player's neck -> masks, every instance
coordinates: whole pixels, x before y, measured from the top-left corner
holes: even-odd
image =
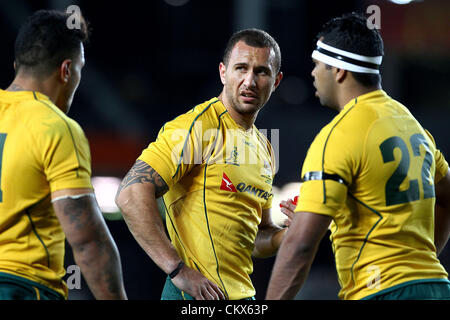
[[[338,97],[338,101],[339,111],[340,111],[352,100],[364,94],[377,90],[381,89],[381,86],[376,86],[366,87],[358,85],[353,85],[346,88],[344,88],[339,92]]]
[[[6,90],[9,91],[36,91],[48,96],[51,101],[55,103],[59,94],[59,90],[54,84],[53,79],[49,78],[43,80],[39,80],[29,76],[25,76],[18,74],[14,80],[11,84]]]
[[[235,122],[246,131],[250,130],[252,128],[257,116],[257,112],[256,114],[249,114],[243,115],[237,112],[237,111],[230,107],[231,108],[227,108],[228,112]]]

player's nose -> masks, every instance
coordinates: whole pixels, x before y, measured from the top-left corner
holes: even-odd
[[[248,72],[245,76],[243,84],[248,88],[255,87],[256,85],[256,78],[254,73],[252,72]]]

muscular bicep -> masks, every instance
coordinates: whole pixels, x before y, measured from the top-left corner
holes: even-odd
[[[66,189],[53,192],[51,196],[55,213],[59,221],[68,241],[72,247],[76,246],[80,246],[100,237],[99,230],[105,230],[106,226],[99,207],[97,203],[92,189]]]

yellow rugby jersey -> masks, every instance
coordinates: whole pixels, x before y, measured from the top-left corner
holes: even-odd
[[[67,287],[62,278],[65,274],[63,261],[64,257],[65,237],[53,209],[50,194],[55,191],[68,188],[92,188],[90,181],[90,153],[87,140],[80,126],[73,120],[68,117],[50,101],[48,97],[38,92],[27,91],[11,92],[0,90],[0,174],[1,178],[0,191],[0,271],[22,277],[44,285],[67,297]]]
[[[448,165],[442,155],[436,148],[433,138],[417,121],[405,107],[391,98],[381,89],[360,96],[348,103],[343,109],[316,137],[309,150],[303,165],[302,174],[303,181],[296,210],[328,215],[333,219],[330,227],[332,243],[341,290],[338,296],[343,299],[360,299],[407,282],[434,279],[447,282],[447,273],[437,258],[434,243],[434,209],[435,203],[434,184],[447,173]]]
[[[255,127],[247,131],[237,125],[217,98],[213,98],[165,124],[159,133],[158,138],[145,149],[139,159],[146,162],[158,172],[170,188],[164,196],[164,201],[167,211],[166,224],[172,242],[183,261],[190,267],[198,270],[222,289],[228,299],[241,299],[254,296],[255,291],[249,275],[254,271],[251,256],[263,209],[270,209],[272,200],[272,182],[274,175],[274,164],[271,147],[268,141]]]

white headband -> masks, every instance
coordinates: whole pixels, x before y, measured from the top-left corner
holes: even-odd
[[[360,55],[339,49],[328,45],[319,40],[317,42],[317,49],[313,51],[312,58],[323,62],[332,66],[354,72],[379,74],[378,68],[382,61],[382,56],[377,56],[373,57]]]

